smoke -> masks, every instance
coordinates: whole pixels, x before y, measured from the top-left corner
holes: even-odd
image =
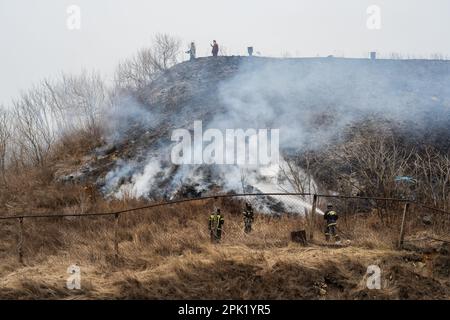
[[[108,144],[117,144],[127,140],[129,137],[129,133],[139,131],[140,129],[153,130],[159,125],[162,119],[159,113],[155,110],[151,111],[149,110],[133,96],[122,92],[114,95],[111,99],[111,103],[107,105],[103,111],[104,117],[103,121],[104,137]]]
[[[154,105],[150,109],[137,103],[129,97],[119,99],[115,110],[108,119],[112,129],[110,140],[127,139],[127,132],[136,125],[150,131],[163,126],[173,129],[184,127],[191,129],[195,120],[203,120],[204,130],[210,128],[222,130],[229,129],[280,129],[280,147],[282,151],[316,149],[338,142],[344,133],[352,124],[374,117],[403,126],[406,132],[420,139],[422,134],[430,128],[448,128],[450,123],[450,64],[442,61],[377,61],[344,59],[284,59],[242,58],[234,57],[240,61],[237,70],[230,71],[227,64],[231,63],[229,59],[205,60],[187,65],[182,65],[184,72],[198,75],[226,73],[213,90],[206,86],[207,79],[194,79],[186,86],[185,73],[181,80],[170,78],[172,88],[188,88],[192,91],[174,90],[166,94],[179,103],[177,111],[169,114],[163,112],[164,106]],[[119,161],[116,168],[106,176],[106,193],[120,198],[127,194],[136,197],[147,197],[157,191],[168,198],[173,197],[184,185],[191,185],[196,192],[203,193],[217,186],[226,191],[242,192],[251,189],[266,192],[293,191],[274,164],[264,167],[254,167],[234,165],[189,165],[173,166],[168,159],[174,142],[170,142],[170,129],[168,136],[148,146],[143,161]],[[203,101],[201,105],[194,105],[192,101]],[[124,183],[123,177],[129,179]]]
[[[211,124],[212,127],[235,127],[280,128],[280,143],[283,149],[320,148],[340,136],[349,125],[370,117],[378,117],[395,123],[414,126],[410,131],[423,130],[432,125],[450,123],[450,64],[445,62],[409,61],[386,61],[344,60],[325,59],[269,61],[265,63],[249,63],[243,66],[239,73],[220,87],[220,96],[227,111],[217,116]]]

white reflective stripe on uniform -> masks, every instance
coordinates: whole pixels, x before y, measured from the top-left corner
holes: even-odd
[[[329,223],[328,226],[333,226],[338,224],[335,222],[331,223]]]

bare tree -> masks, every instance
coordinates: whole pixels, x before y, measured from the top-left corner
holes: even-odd
[[[116,85],[120,88],[135,90],[139,90],[152,82],[157,75],[157,71],[154,66],[152,62],[152,54],[151,49],[145,48],[139,50],[136,56],[123,62],[119,64],[115,75],[115,79]]]
[[[153,57],[154,63],[156,67],[159,71],[164,71],[166,70],[178,62],[181,48],[181,40],[175,37],[165,34],[158,34],[154,36],[153,53]]]
[[[42,88],[36,88],[22,94],[20,99],[13,102],[13,111],[15,123],[15,129],[14,133],[16,142],[21,154],[26,155],[27,159],[36,165],[42,165],[44,162],[45,155],[49,150],[55,138],[53,128],[50,108],[46,104],[44,94]]]
[[[338,173],[339,177],[351,185],[350,188],[358,188],[363,194],[389,197],[395,195],[396,186],[395,177],[402,175],[406,175],[410,170],[409,163],[416,150],[399,147],[395,142],[393,137],[378,135],[355,140],[341,145],[333,150],[331,158],[334,164],[331,168],[346,168],[348,173]]]
[[[40,84],[22,95],[19,99],[14,101],[12,112],[14,116],[14,137],[16,144],[15,154],[25,156],[24,162],[30,162],[36,165],[44,164],[46,156],[56,141],[64,135],[82,131],[90,134],[93,138],[98,132],[98,121],[99,113],[106,99],[106,91],[101,77],[94,73],[90,74],[84,73],[79,76],[64,75],[57,81],[45,80]]]
[[[219,48],[219,54],[217,55],[222,56],[227,56],[229,55],[228,48],[225,46],[221,45]]]
[[[181,50],[181,40],[175,37],[165,34],[156,34],[152,40],[150,47],[139,50],[137,54],[132,58],[120,63],[116,71],[115,80],[118,87],[133,90],[138,90],[148,85],[162,72],[179,62]]]
[[[70,133],[81,130],[93,136],[97,136],[98,134],[100,112],[106,102],[107,95],[105,86],[103,80],[99,74],[94,72],[88,73],[84,71],[81,75],[76,76],[63,74],[60,80],[56,82],[46,80],[42,83],[45,90],[46,103],[51,109],[57,128],[59,134]]]
[[[296,193],[307,193],[311,195],[303,195],[299,196],[300,199],[308,203],[312,203],[313,199],[312,195],[318,193],[318,185],[315,180],[312,166],[312,162],[315,161],[312,152],[303,152],[293,156],[285,156],[285,158],[279,167],[279,181],[287,182],[289,187]],[[284,192],[292,192],[288,188],[284,187],[285,183],[281,183],[279,186]],[[309,219],[310,217],[306,208],[305,209],[305,216],[309,222],[307,223],[312,223]]]
[[[311,154],[307,153],[307,152],[300,155],[293,157],[286,157],[282,165],[280,165],[280,172],[282,177],[287,180],[289,184],[295,192],[300,193],[316,193],[318,190],[311,171]]]

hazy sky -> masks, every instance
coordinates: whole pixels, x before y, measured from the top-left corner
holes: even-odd
[[[263,55],[280,56],[289,53],[293,56],[325,56],[330,54],[349,57],[361,57],[374,50],[387,54],[394,52],[419,56],[441,53],[450,56],[450,0],[442,0],[279,0],[125,0],[0,0],[0,103],[9,104],[10,100],[43,78],[57,76],[61,71],[78,73],[83,69],[96,69],[110,79],[117,63],[148,44],[152,35],[159,32],[169,33],[180,37],[186,45],[192,40],[196,40],[198,55],[208,55],[210,51],[209,43],[216,38],[229,54],[245,54],[247,46],[251,45]],[[370,5],[378,5],[381,10],[381,30],[368,30],[366,23],[369,16],[366,11]],[[66,11],[70,5],[78,5],[81,10],[81,30],[69,30],[66,23],[69,15]]]

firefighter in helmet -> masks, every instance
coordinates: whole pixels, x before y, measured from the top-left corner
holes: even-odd
[[[217,207],[216,211],[211,214],[209,220],[209,231],[210,229],[211,242],[216,243],[220,242],[222,233],[222,229],[224,222],[224,218],[219,207],[218,209]]]
[[[244,232],[246,233],[250,233],[252,230],[252,225],[254,218],[254,214],[253,209],[250,203],[248,202],[245,203],[245,208],[243,213],[244,221]]]
[[[327,210],[324,215],[324,219],[326,222],[325,235],[326,241],[329,241],[332,236],[336,240],[334,241],[339,241],[339,237],[337,234],[337,229],[336,231],[337,225],[338,216],[336,212],[336,211],[333,210],[333,206],[332,204],[328,204],[327,206]]]

